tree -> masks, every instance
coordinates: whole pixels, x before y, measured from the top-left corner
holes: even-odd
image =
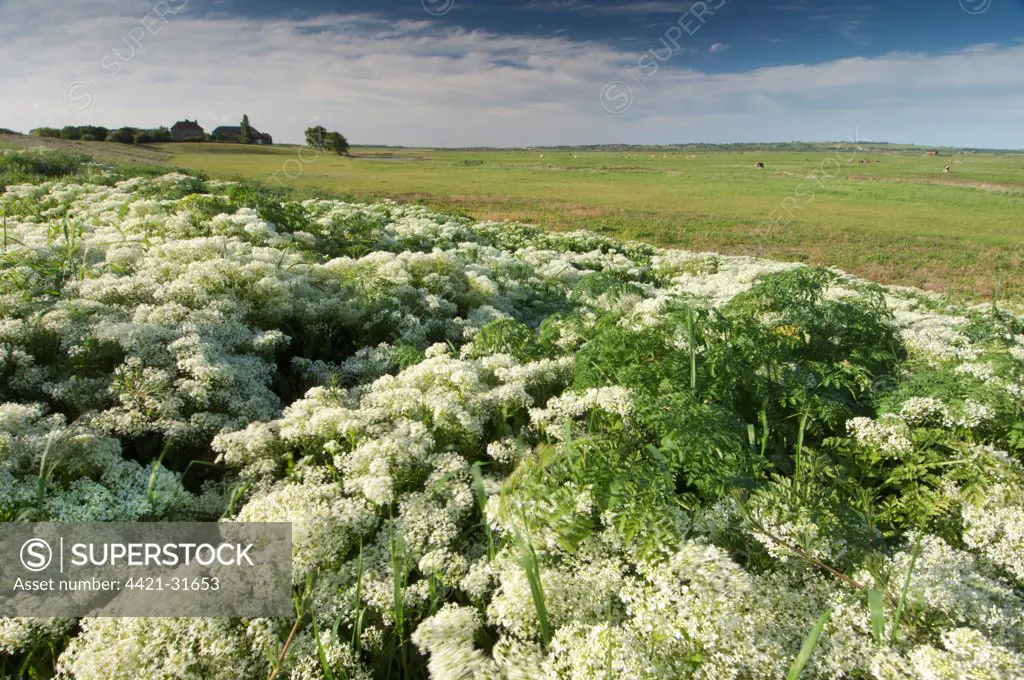
[[[123,127],[110,133],[105,141],[126,144],[131,144],[135,143],[136,130],[129,127]]]
[[[327,130],[322,126],[308,127],[305,132],[306,140],[307,145],[323,152],[327,134]]]
[[[241,129],[240,137],[239,141],[244,144],[248,144],[251,139],[251,128],[247,114],[244,114],[240,125]]]
[[[341,133],[332,131],[327,134],[324,141],[324,146],[328,149],[342,155],[347,153],[349,149],[349,144],[346,138]]]
[[[173,137],[169,129],[165,125],[149,131],[154,142],[168,142],[173,141]]]
[[[98,126],[82,126],[81,128],[83,140],[86,135],[89,135],[100,141],[105,140],[110,132],[106,127]]]

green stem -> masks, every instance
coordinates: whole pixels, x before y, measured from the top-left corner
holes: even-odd
[[[690,389],[695,391],[696,385],[696,329],[693,308],[688,308],[688,338],[690,365]]]
[[[797,438],[794,477],[794,482],[793,486],[795,496],[799,499],[801,494],[803,473],[803,458],[802,453],[806,424],[808,417],[808,412],[802,415]]]
[[[766,452],[769,434],[769,427],[767,415],[767,402],[766,400],[762,402],[762,407],[760,411],[760,418],[762,427],[761,448],[760,454],[762,458],[765,456]]]

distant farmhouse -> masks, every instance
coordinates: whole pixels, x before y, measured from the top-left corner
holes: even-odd
[[[240,126],[218,126],[211,134],[211,139],[218,141],[238,141],[242,134]],[[262,133],[250,126],[249,135],[249,142],[255,144],[261,144],[270,145],[274,143],[270,134]]]
[[[171,128],[171,133],[173,141],[177,142],[190,141],[204,141],[206,138],[206,134],[203,128],[198,125],[197,121],[191,121],[187,120],[176,122]]]
[[[212,140],[226,142],[238,142],[241,135],[241,126],[219,126],[208,136],[203,128],[199,125],[197,120],[186,120],[175,123],[170,129],[172,140],[176,142]],[[264,145],[272,145],[273,141],[271,135],[260,132],[254,128],[250,127],[249,138],[249,143]]]

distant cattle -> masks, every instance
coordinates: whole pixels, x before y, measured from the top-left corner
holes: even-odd
[[[765,166],[763,162],[758,161],[757,163],[756,161],[755,168],[758,169],[765,169]]]

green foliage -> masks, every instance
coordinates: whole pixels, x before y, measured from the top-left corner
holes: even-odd
[[[650,439],[656,443],[659,453],[673,477],[674,488],[681,494],[694,494],[703,502],[713,502],[723,497],[734,487],[751,487],[757,479],[763,479],[766,468],[763,460],[751,450],[746,441],[744,423],[733,413],[721,406],[702,402],[689,392],[673,390],[670,383],[664,382],[658,392],[641,399],[638,410],[638,422]]]
[[[177,209],[188,212],[193,227],[200,233],[204,226],[216,215],[230,213],[233,207],[229,201],[223,197],[194,193],[180,200]]]
[[[670,462],[657,447],[631,439],[620,422],[611,417],[604,421],[593,413],[590,419],[593,433],[556,445],[541,445],[537,456],[522,463],[506,483],[504,498],[544,499],[545,512],[527,513],[523,520],[528,526],[554,535],[565,550],[572,550],[597,528],[596,516],[610,511],[617,529],[643,554],[657,554],[670,551],[678,539],[683,509],[682,500],[675,492],[676,485]],[[582,512],[578,507],[578,494],[585,488],[597,507]]]
[[[852,495],[858,487],[875,491],[873,510],[878,527],[886,536],[897,536],[919,527],[928,527],[942,535],[950,536],[948,529],[942,526],[957,501],[944,491],[947,484],[956,484],[967,498],[980,492],[999,477],[1000,469],[991,459],[964,443],[952,441],[944,431],[930,428],[913,428],[910,433],[910,449],[894,456],[872,447],[864,446],[846,438],[829,438],[824,442],[843,481],[836,503],[853,505]]]
[[[245,183],[229,188],[228,197],[236,207],[247,207],[255,209],[261,218],[274,224],[278,231],[292,233],[296,231],[302,231],[310,229],[310,217],[301,204],[283,201],[282,196],[266,186],[249,183]]]
[[[731,487],[752,485],[768,471],[766,453],[781,472],[792,470],[802,446],[790,447],[788,443],[812,434],[817,440],[837,431],[848,416],[869,409],[874,397],[871,378],[894,373],[903,352],[887,311],[873,290],[864,301],[824,300],[823,290],[834,276],[824,271],[800,270],[772,275],[721,310],[703,311],[684,304],[664,313],[661,324],[638,331],[631,330],[614,315],[600,317],[593,335],[575,355],[574,384],[580,389],[616,384],[632,389],[638,404],[638,424],[663,455],[678,488],[710,501],[723,496]],[[577,285],[572,294],[592,298],[632,294],[630,286],[599,275],[588,275]],[[761,452],[751,446],[746,424],[761,424]]]
[[[307,145],[322,152],[324,148],[328,131],[321,125],[311,126],[305,130],[305,137]]]
[[[244,113],[240,125],[240,133],[239,138],[237,141],[243,144],[247,144],[251,142],[251,136],[252,132],[248,116]]]
[[[847,417],[870,410],[875,397],[873,383],[895,373],[906,354],[878,289],[866,288],[859,298],[825,299],[824,290],[836,276],[829,271],[804,268],[774,274],[731,301],[712,317],[705,334],[710,340],[706,357],[706,370],[711,382],[708,397],[729,404],[746,422],[757,422],[760,409],[767,409],[767,420],[774,424],[773,438],[777,447],[795,438],[797,414],[809,414],[808,433],[820,437],[836,432]]]
[[[87,154],[58,149],[28,149],[24,150],[0,150],[0,188],[10,184],[35,182],[73,175],[81,169],[83,165],[91,160]]]
[[[325,135],[323,147],[340,155],[348,154],[349,144],[346,138],[341,133],[332,131]]]
[[[124,144],[134,144],[135,142],[137,131],[133,128],[127,127],[123,127],[109,133],[106,139],[107,142],[110,142]]]
[[[135,144],[159,143],[172,141],[173,137],[169,129],[165,127],[158,127],[158,128],[147,130],[137,130],[135,134]]]
[[[541,357],[541,349],[535,332],[526,325],[507,318],[502,318],[493,321],[482,327],[473,340],[473,345],[469,356],[475,359],[494,354],[508,354],[521,361],[527,361]]]

